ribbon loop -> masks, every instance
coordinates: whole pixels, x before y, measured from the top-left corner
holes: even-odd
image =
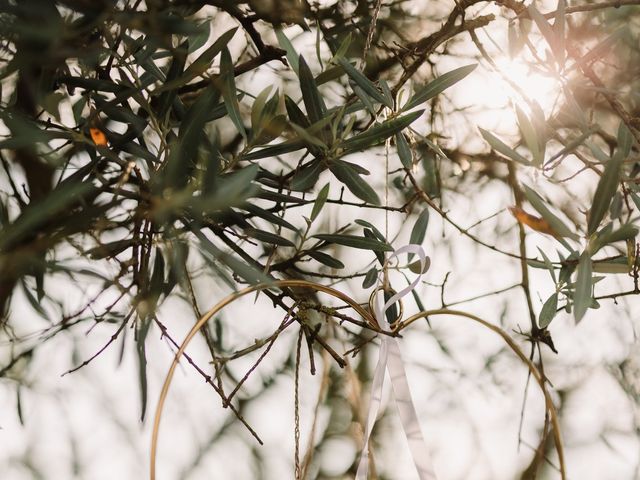
[[[370,402],[367,418],[363,450],[356,475],[356,480],[366,480],[368,475],[369,459],[369,441],[381,405],[382,391],[384,384],[385,372],[388,371],[393,392],[403,428],[416,469],[421,480],[436,480],[429,451],[423,436],[415,407],[411,395],[399,344],[397,339],[385,335],[381,337],[381,346],[372,384]],[[413,290],[420,281],[422,274],[420,272],[408,286],[399,292],[395,292],[380,308],[374,294],[382,287],[376,287],[369,302],[374,303],[373,308],[376,320],[381,329],[390,332],[385,321],[385,313],[392,306]],[[392,253],[387,259],[383,268],[386,268],[391,260],[404,253],[411,253],[419,256],[422,273],[425,269],[427,258],[421,246],[413,244],[409,244],[400,248]],[[397,324],[401,317],[402,312],[393,324]]]

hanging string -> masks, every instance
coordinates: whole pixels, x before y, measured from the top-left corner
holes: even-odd
[[[378,0],[374,9],[372,13],[371,23],[368,32],[363,52],[363,63],[366,63],[366,57],[371,46],[376,26],[379,13],[381,9],[382,0]]]
[[[301,347],[303,335],[303,330],[300,328],[298,335],[296,350],[295,368],[294,391],[294,421],[295,425],[294,430],[295,452],[295,480],[300,480],[302,477],[300,463],[300,414],[299,409],[300,405],[299,398],[299,384],[300,378],[299,378],[301,355]]]

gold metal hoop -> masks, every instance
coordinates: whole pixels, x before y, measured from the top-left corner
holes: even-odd
[[[156,480],[156,460],[158,444],[160,422],[165,401],[177,366],[188,345],[197,333],[213,316],[227,305],[244,296],[251,293],[271,288],[284,287],[297,287],[310,288],[327,294],[342,301],[351,307],[371,326],[371,330],[383,333],[377,323],[372,314],[350,297],[339,291],[330,287],[303,280],[277,280],[267,284],[259,284],[251,286],[229,295],[219,302],[196,322],[184,339],[175,355],[162,386],[154,418],[151,443],[150,462],[150,480]]]
[[[379,291],[383,290],[394,295],[397,293],[394,289],[390,288],[385,289],[383,286],[378,286],[371,294],[369,300],[369,308],[372,314],[375,315],[375,302],[377,295]],[[402,299],[398,299],[394,304],[399,304],[399,313],[396,319],[390,322],[391,329],[394,330],[401,324],[401,320],[403,316],[404,310]]]

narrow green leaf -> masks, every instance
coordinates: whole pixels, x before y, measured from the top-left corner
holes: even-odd
[[[163,178],[163,188],[183,188],[188,182],[195,168],[199,146],[204,138],[204,126],[210,111],[218,100],[218,91],[210,84],[200,95],[184,115],[178,133],[178,141],[172,144],[169,158],[166,163],[166,168]]]
[[[350,46],[352,41],[352,34],[350,31],[343,39],[340,45],[333,56],[332,61],[339,58],[344,57],[345,57]]]
[[[371,172],[365,168],[360,165],[356,164],[352,162],[343,161],[339,161],[350,166],[357,174],[362,175],[370,175]]]
[[[292,190],[299,191],[306,191],[313,187],[317,182],[321,173],[325,170],[325,168],[322,161],[318,160],[314,160],[303,167],[297,172],[294,175],[291,180],[290,186]]]
[[[131,89],[124,85],[115,83],[113,81],[95,78],[78,77],[74,76],[61,75],[61,76],[57,78],[60,83],[73,87],[81,88],[89,91],[104,92],[116,93],[116,94],[124,92]],[[186,54],[186,47],[185,49],[185,56]]]
[[[234,27],[223,34],[194,61],[178,78],[172,79],[167,78],[166,82],[154,91],[154,95],[167,91],[174,90],[186,84],[190,81],[206,72],[211,67],[213,59],[227,46],[233,37],[238,27]]]
[[[329,68],[318,74],[315,78],[316,85],[319,86],[321,85],[337,79],[344,75],[345,73],[344,69],[339,65]]]
[[[335,269],[341,269],[346,266],[340,261],[336,259],[325,253],[313,250],[307,252],[307,255],[320,263]]]
[[[102,244],[98,246],[85,251],[84,254],[93,259],[100,259],[111,258],[121,253],[128,248],[130,248],[136,243],[131,239],[127,239],[123,240],[119,240]]]
[[[168,252],[168,262],[169,268],[167,278],[163,292],[166,298],[171,293],[175,286],[179,283],[187,288],[189,287],[184,283],[186,276],[186,264],[189,254],[189,248],[186,242],[179,239],[177,239],[171,243]]]
[[[365,276],[363,281],[362,286],[363,289],[367,289],[373,286],[377,281],[378,272],[376,267],[372,267],[372,268],[368,270]]]
[[[630,266],[629,258],[625,256],[618,257],[614,260],[602,261],[593,261],[593,272],[597,273],[614,274],[627,274],[631,272],[632,268],[632,261]]]
[[[540,312],[539,317],[538,324],[540,328],[546,328],[552,321],[556,314],[558,302],[558,293],[553,293],[545,302]]]
[[[560,284],[568,283],[577,266],[577,262],[579,261],[579,255],[577,251],[574,251],[565,259],[560,256],[560,259],[563,263],[560,269],[558,281],[559,285]]]
[[[536,24],[549,45],[557,61],[561,63],[564,58],[564,52],[560,50],[559,42],[552,28],[545,18],[532,3],[528,7],[529,14]]]
[[[591,151],[594,157],[600,162],[604,164],[610,160],[610,156],[603,151],[596,143],[590,140],[585,140],[584,143]],[[598,131],[595,128],[594,131]]]
[[[422,244],[426,235],[426,230],[428,225],[429,217],[429,211],[426,207],[418,216],[411,232],[410,237],[410,244],[420,245]]]
[[[528,116],[521,110],[519,106],[516,106],[516,112],[518,120],[518,125],[523,136],[526,144],[532,154],[533,160],[533,164],[538,167],[541,166],[543,159],[539,147],[539,140],[535,130]]]
[[[397,149],[398,155],[404,168],[409,169],[413,168],[413,157],[411,148],[403,133],[400,132],[395,134],[396,145]]]
[[[239,208],[246,211],[273,224],[281,226],[295,232],[299,231],[295,226],[283,218],[254,204],[250,203],[246,203]]]
[[[441,181],[439,169],[439,163],[433,153],[427,150],[422,156],[421,162],[425,173],[422,183],[423,188],[428,195],[432,198],[439,198],[441,195]]]
[[[284,33],[281,28],[276,28],[275,31],[279,46],[286,51],[286,57],[290,65],[294,72],[298,75],[299,71],[299,60],[298,53]]]
[[[22,394],[21,396],[22,389],[20,383],[17,383],[16,390],[16,405],[17,415],[21,426],[25,426],[25,421],[22,403]]]
[[[310,122],[306,115],[302,111],[298,106],[293,99],[292,99],[287,95],[285,95],[285,107],[290,121],[307,129],[310,125]]]
[[[261,271],[246,263],[230,254],[219,249],[197,228],[190,229],[200,242],[201,252],[205,252],[217,261],[222,263],[237,275],[252,284],[263,283],[270,283],[274,279],[266,275]]]
[[[579,237],[561,220],[548,209],[542,197],[536,192],[526,185],[523,185],[524,192],[527,199],[536,210],[549,224],[560,237],[567,237],[577,241]]]
[[[586,251],[581,254],[577,269],[577,278],[573,295],[574,305],[574,316],[577,324],[581,321],[588,308],[592,305],[592,259]]]
[[[624,122],[620,122],[617,134],[617,151],[619,151],[621,156],[623,160],[629,156],[633,142],[633,137],[630,131]]]
[[[373,238],[376,238],[382,242],[386,243],[386,239],[385,237],[376,226],[365,220],[361,219],[356,219],[354,222],[359,225],[365,227],[365,233],[367,229],[371,231],[373,235]]]
[[[609,215],[612,220],[618,219],[622,216],[623,199],[623,195],[618,191],[615,193],[609,209]]]
[[[395,101],[394,103],[394,98],[393,93],[392,93],[386,80],[380,78],[379,83],[383,94],[391,106],[388,108],[393,108]]]
[[[279,137],[286,128],[287,126],[287,121],[285,115],[277,115],[266,122],[266,123],[255,137],[253,141],[254,145],[263,145],[268,143]]]
[[[9,129],[11,134],[5,139],[0,141],[0,149],[9,149],[32,148],[38,143],[45,143],[56,138],[71,138],[68,132],[50,130],[46,130],[39,127],[36,122],[22,115],[17,114],[6,109],[0,110],[0,118]]]
[[[299,56],[299,66],[300,86],[304,104],[311,122],[314,123],[324,118],[326,112],[326,108],[319,92],[312,73],[302,55]]]
[[[202,167],[204,171],[201,180],[201,196],[207,196],[217,190],[221,171],[222,157],[217,139],[214,139],[210,144],[210,150],[207,155],[202,158]]]
[[[230,118],[246,142],[247,135],[239,107],[237,96],[233,66],[230,53],[226,45],[222,51],[220,67],[220,72],[222,83],[222,91],[225,104]]]
[[[148,393],[148,386],[146,368],[147,364],[146,353],[146,345],[145,341],[153,319],[147,315],[145,317],[139,319],[138,326],[136,333],[136,348],[138,360],[138,373],[140,385],[141,415],[141,421],[144,421],[146,412]]]
[[[314,203],[310,219],[314,221],[324,206],[328,197],[330,186],[328,182],[319,192]]]
[[[220,200],[221,205],[230,205],[239,204],[255,192],[257,188],[253,182],[256,177],[259,167],[256,165],[251,165],[220,177],[220,181],[217,189],[215,192],[215,198]]]
[[[376,117],[376,109],[370,97],[357,85],[352,85],[353,91],[360,100],[361,102],[366,108],[372,117]]]
[[[590,251],[591,255],[595,254],[599,249],[607,245],[617,242],[635,238],[638,234],[638,227],[631,224],[623,224],[620,228],[614,231],[610,229],[603,229],[598,235],[592,247],[591,245]]]
[[[421,116],[424,110],[419,110],[393,119],[374,126],[365,131],[342,142],[342,148],[346,151],[353,151],[364,150],[372,146],[382,143],[388,138],[403,130]]]
[[[28,286],[23,277],[20,281],[22,288],[24,294],[33,310],[37,313],[44,319],[51,323],[51,319],[49,318],[48,314],[37,299],[34,296],[31,292],[31,290]]]
[[[273,117],[278,115],[278,112],[282,104],[279,88],[274,93],[266,102],[262,113],[262,117],[264,120],[273,118]]]
[[[566,144],[566,146],[558,152],[553,155],[547,160],[546,164],[551,163],[554,159],[562,158],[566,155],[574,151],[578,147],[585,143],[586,140],[593,134],[595,130],[588,129],[582,133],[577,137],[573,140]]]
[[[56,215],[66,211],[79,203],[84,202],[97,191],[96,187],[89,181],[66,184],[62,183],[55,189],[42,201],[32,206],[36,208],[25,209],[10,225],[4,225],[0,232],[0,250],[7,248],[18,243],[26,236],[39,231],[49,218],[55,218]]]
[[[368,203],[376,205],[380,205],[380,199],[369,183],[364,180],[349,163],[338,160],[334,160],[329,166],[330,170],[340,182],[346,185],[349,190],[357,197]]]
[[[631,192],[631,195],[630,195],[636,207],[636,209],[640,210],[640,196],[637,194],[633,192]]]
[[[262,242],[271,244],[276,245],[290,247],[295,247],[295,244],[289,240],[281,236],[274,233],[258,229],[252,228],[247,228],[243,230],[248,237],[254,238]]]
[[[242,155],[242,159],[247,160],[255,160],[265,158],[274,157],[299,150],[303,149],[306,146],[304,142],[300,140],[296,140],[292,141],[286,141],[273,145]]]
[[[79,125],[81,121],[84,117],[83,113],[84,109],[88,102],[88,99],[86,95],[82,95],[77,101],[73,103],[72,107],[73,117],[76,125]]]
[[[375,251],[391,251],[394,249],[388,244],[375,239],[351,235],[333,234],[317,234],[312,236],[328,243],[336,244],[359,249]]]
[[[132,111],[130,107],[125,102],[126,108],[115,105],[115,104],[100,97],[96,96],[94,101],[96,108],[104,114],[111,121],[115,121],[127,124],[134,131],[136,136],[142,133],[147,126],[147,120]]]
[[[398,313],[398,306],[397,302],[389,306],[385,313],[385,318],[390,325],[399,320]],[[389,301],[392,296],[392,292],[385,290],[383,292],[383,298],[385,303]]]
[[[596,231],[609,208],[614,195],[618,186],[623,161],[622,150],[617,150],[611,159],[607,162],[603,173],[597,185],[589,215],[587,233],[590,235]]]
[[[238,27],[234,27],[224,33],[209,47],[186,69],[183,76],[184,76],[190,79],[202,74],[204,72],[211,67],[211,64],[214,58],[228,46],[237,31]]]
[[[426,230],[428,225],[429,217],[429,211],[426,207],[418,216],[415,222],[410,235],[410,244],[421,245],[423,242],[426,235]],[[414,254],[409,252],[407,256],[407,261],[410,261]]]
[[[165,264],[164,257],[160,249],[156,247],[155,252],[154,266],[152,274],[149,285],[150,294],[157,299],[162,291],[164,286],[165,280]]]
[[[417,106],[434,97],[461,80],[471,73],[477,66],[477,64],[472,64],[452,70],[438,77],[414,94],[402,108],[401,111],[409,110]]]
[[[556,282],[557,284],[555,270],[553,264],[543,250],[538,247],[539,252],[543,258],[544,262],[544,266],[549,272],[555,284]]]
[[[479,127],[480,132],[483,137],[490,145],[493,149],[510,159],[519,163],[526,166],[531,166],[531,162],[527,159],[508,146],[497,137],[491,133]]]
[[[290,123],[291,128],[297,133],[298,137],[304,141],[307,145],[317,147],[324,152],[327,148],[327,145],[319,138],[308,132],[308,130],[294,123]]]
[[[342,66],[349,77],[370,97],[382,104],[390,108],[393,108],[393,103],[389,101],[367,77],[355,68],[344,58],[338,58],[338,63]]]
[[[384,236],[377,231],[377,229],[373,230],[364,227],[363,232],[364,237],[371,239],[376,240],[376,239],[386,244],[386,240],[384,240]],[[380,265],[384,267],[385,260],[385,256],[382,251],[374,251],[374,254]]]
[[[254,132],[254,135],[262,129],[262,123],[264,107],[272,88],[271,84],[262,90],[256,97],[253,103],[251,113],[251,127]]]
[[[196,51],[200,48],[205,45],[210,35],[211,31],[212,22],[205,20],[196,26],[196,31],[189,36],[189,52],[190,54]]]

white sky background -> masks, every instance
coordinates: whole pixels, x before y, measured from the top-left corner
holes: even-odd
[[[99,325],[87,333],[88,324],[56,337],[39,349],[27,372],[28,385],[21,389],[24,426],[17,419],[15,384],[4,379],[0,385],[0,479],[140,479],[148,475],[151,422],[163,378],[174,354],[156,328],[150,331],[147,350],[149,387],[147,421],[141,425],[137,363],[132,331],[126,333],[123,359],[119,362],[122,337],[90,365],[71,375],[59,376],[100,349],[113,334],[114,325]],[[465,319],[444,317],[432,319],[432,330],[422,323],[410,327],[401,341],[414,397],[426,439],[431,448],[439,480],[510,480],[529,462],[531,449],[516,442],[527,371],[493,334]],[[562,418],[568,478],[586,480],[637,479],[640,453],[638,408],[615,379],[616,366],[626,359],[640,369],[640,348],[636,342],[638,298],[626,297],[602,303],[600,310],[589,310],[579,327],[564,311],[553,321],[551,332],[560,356],[543,347],[547,375],[555,387],[566,392]],[[177,370],[163,417],[158,458],[158,479],[191,478],[276,479],[293,478],[293,378],[279,375],[274,387],[253,403],[246,418],[266,443],[260,448],[237,422],[210,446],[212,437],[230,417],[215,394],[186,363]],[[433,263],[423,280],[438,285],[449,271],[445,300],[453,302],[518,283],[520,273],[517,261],[475,245],[447,226],[433,212],[424,246]],[[507,139],[516,132],[513,110],[486,112],[488,107],[508,107],[510,93],[504,83],[481,62],[480,67],[460,84],[447,91],[447,97],[457,106],[473,106],[464,118]],[[262,295],[254,305],[251,298],[224,310],[227,340],[239,349],[275,329],[282,317]],[[472,197],[445,193],[446,205],[455,220],[464,227],[506,208],[514,202],[505,187],[474,188]],[[521,290],[455,306],[511,330],[529,325]],[[379,473],[398,480],[416,478],[393,408],[377,426],[389,440],[387,447],[376,451]],[[336,437],[326,444],[315,459],[326,478],[340,478],[358,452],[352,438]],[[321,355],[316,355],[319,373],[312,379],[303,347],[301,402],[301,449],[306,448],[322,367]],[[505,211],[474,229],[474,234],[509,251],[518,252],[515,220]],[[179,300],[169,300],[160,309],[160,317],[176,339],[181,339],[195,321],[190,306]],[[295,349],[295,330],[282,334],[264,364],[246,385],[249,392]],[[523,439],[536,446],[543,418],[543,401],[534,383],[530,384],[523,430]],[[282,85],[283,69],[275,63],[239,78],[239,86],[255,96],[268,84]],[[18,291],[12,305],[21,333],[36,332],[45,326]],[[367,211],[338,207],[327,218],[334,229],[357,217],[369,220],[384,232],[384,218]],[[212,306],[228,292],[222,283],[199,281],[195,289],[202,308]],[[537,312],[550,293],[547,271],[530,269],[532,293]],[[383,179],[384,149],[348,158],[372,170],[372,179]],[[314,34],[301,34],[297,26],[285,31],[311,65],[315,56]],[[485,144],[452,116],[451,145],[467,141],[478,150]],[[372,253],[344,249],[339,256],[354,272],[373,260]],[[389,232],[402,232],[394,244],[395,248],[407,243],[412,222],[390,215]],[[538,247],[552,252],[555,244],[544,236],[529,232],[526,243],[531,257]],[[439,289],[422,284],[419,291],[427,309],[439,307]],[[631,280],[624,275],[599,283],[600,292],[618,291]],[[81,305],[76,286],[61,282],[46,285],[67,293],[70,304]],[[362,302],[369,298],[358,279],[340,285]],[[470,61],[445,57],[437,67],[440,74]],[[197,338],[189,351],[206,365],[205,347]],[[544,183],[533,172],[521,171],[522,179],[536,188]],[[593,193],[595,177],[573,194],[585,198]],[[256,472],[252,450],[267,460],[265,470]],[[233,58],[241,51],[240,32],[232,44]],[[498,44],[504,42],[505,29],[491,33]],[[320,411],[318,430],[328,423],[327,412]],[[300,97],[295,84],[285,89],[294,98]],[[228,27],[217,22],[213,39]],[[450,358],[442,354],[438,340],[450,350]],[[11,348],[5,343],[0,346],[3,360]],[[409,315],[416,310],[412,301],[406,300]],[[415,123],[416,130],[425,131],[426,124]],[[560,478],[547,469],[545,478]],[[331,198],[340,190],[333,182]],[[330,179],[322,176],[319,187]],[[236,362],[248,368],[249,361]]]

